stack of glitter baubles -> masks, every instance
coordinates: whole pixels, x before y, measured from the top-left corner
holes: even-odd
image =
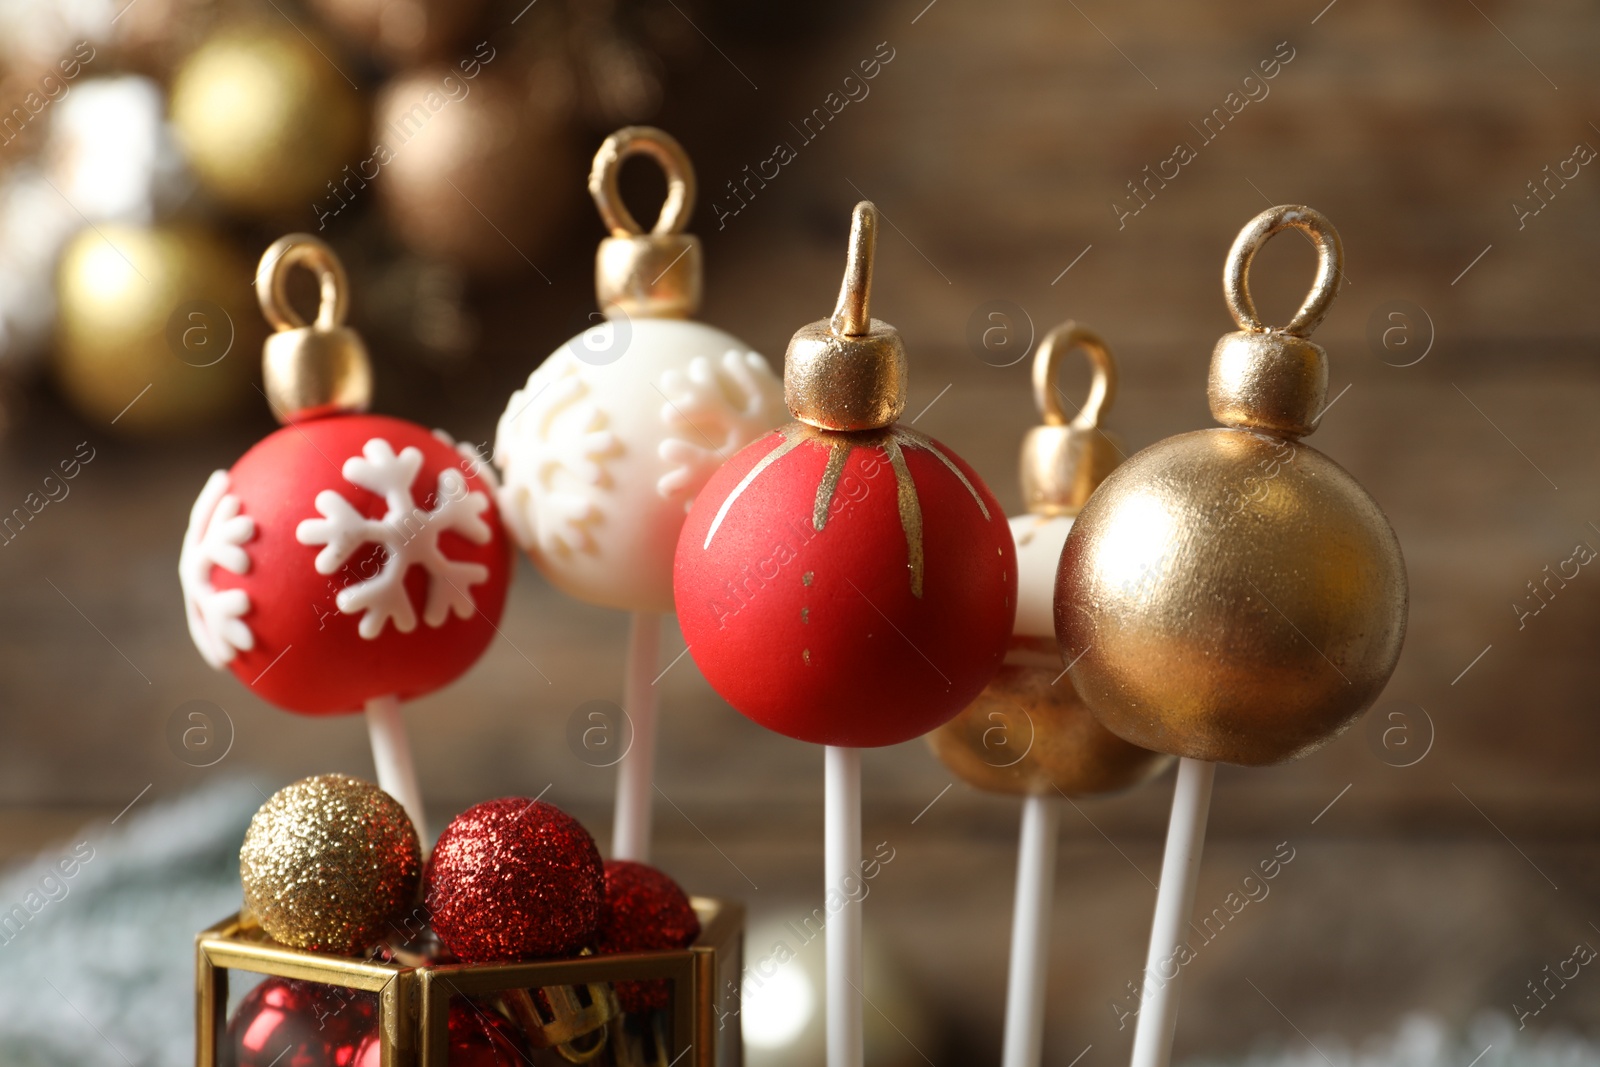
[[[383,1067],[403,1064],[496,1067],[548,1063],[657,1064],[687,1054],[682,1062],[710,1065],[728,1062],[728,1038],[719,1036],[704,994],[738,973],[742,917],[735,905],[688,896],[666,873],[634,861],[604,861],[585,826],[556,806],[534,798],[506,797],[478,804],[451,820],[427,860],[405,807],[374,784],[343,774],[324,774],[289,784],[268,799],[251,821],[239,856],[245,908],[236,916],[202,933],[198,942],[197,1064],[230,1067]],[[266,974],[228,1012],[230,971]]]

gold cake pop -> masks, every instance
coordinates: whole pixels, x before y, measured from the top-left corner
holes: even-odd
[[[1162,772],[1172,758],[1126,742],[1095,721],[1064,674],[1052,622],[1055,575],[1062,545],[1081,507],[1121,458],[1121,445],[1098,424],[1115,397],[1117,367],[1108,347],[1096,333],[1069,321],[1045,336],[1033,364],[1033,393],[1044,422],[1025,436],[1021,457],[1021,483],[1028,514],[1010,519],[1019,565],[1018,610],[1012,642],[1005,663],[979,697],[954,719],[927,735],[930,746],[946,767],[969,784],[988,791],[1018,794],[1044,793],[1054,789],[1073,797],[1128,789]],[[1054,382],[1060,359],[1075,348],[1084,352],[1094,369],[1089,398],[1069,423]]]
[[[1339,236],[1322,214],[1303,206],[1279,206],[1259,214],[1239,233],[1226,260],[1223,292],[1240,331],[1223,336],[1212,355],[1208,392],[1210,410],[1223,427],[1180,434],[1143,450],[1113,472],[1079,514],[1060,561],[1055,604],[1056,631],[1078,692],[1106,728],[1137,745],[1200,760],[1264,766],[1302,756],[1343,731],[1376,699],[1396,665],[1408,615],[1406,575],[1397,538],[1376,503],[1344,469],[1298,439],[1314,430],[1327,402],[1327,356],[1309,337],[1337,293],[1343,256]],[[1269,327],[1259,320],[1247,276],[1253,256],[1269,237],[1291,226],[1312,237],[1319,261],[1311,292],[1286,327]]]

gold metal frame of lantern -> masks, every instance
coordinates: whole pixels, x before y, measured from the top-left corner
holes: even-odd
[[[201,932],[196,938],[196,1067],[218,1067],[220,1046],[227,1024],[228,970],[232,969],[377,994],[381,1067],[447,1067],[449,1003],[453,995],[478,996],[510,991],[590,986],[621,981],[666,979],[672,986],[664,1043],[665,1063],[680,1063],[682,1067],[742,1067],[742,1038],[738,1012],[718,1012],[720,991],[736,986],[743,967],[744,912],[740,903],[695,896],[690,900],[701,922],[701,934],[689,948],[519,963],[419,965],[350,958],[287,947],[267,937],[258,926],[237,914]],[[566,1055],[576,1063],[584,1057]]]

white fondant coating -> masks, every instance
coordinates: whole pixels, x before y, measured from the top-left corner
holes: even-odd
[[[454,467],[439,472],[434,509],[424,511],[416,502],[411,489],[424,462],[421,451],[407,446],[397,455],[388,441],[374,437],[363,446],[362,456],[347,458],[341,470],[346,481],[385,498],[386,512],[380,520],[361,515],[336,489],[319,491],[314,501],[321,518],[303,520],[296,529],[296,541],[309,546],[324,546],[314,559],[317,572],[326,576],[338,572],[358,549],[372,542],[383,546],[384,556],[377,574],[340,589],[335,602],[344,614],[363,613],[357,630],[364,639],[376,639],[389,621],[403,634],[415,629],[417,618],[404,584],[409,568],[421,565],[430,576],[422,621],[436,629],[452,615],[469,619],[476,609],[469,587],[487,581],[490,569],[480,563],[449,560],[439,543],[442,533],[452,530],[476,544],[488,543],[493,533],[482,515],[490,506],[486,492],[468,489],[462,472]]]
[[[241,514],[240,500],[228,493],[229,479],[227,471],[214,471],[193,506],[180,553],[179,574],[190,635],[206,662],[216,669],[223,669],[236,653],[254,648],[254,634],[242,618],[251,609],[248,595],[243,589],[216,590],[211,583],[212,567],[220,567],[236,575],[248,573],[251,559],[243,546],[255,536],[255,523],[251,517]]]
[[[1016,546],[1018,566],[1018,606],[1013,633],[1020,636],[1055,638],[1054,595],[1056,575],[1063,547],[1073,522],[1072,517],[1027,514],[1008,519]]]
[[[593,327],[550,356],[510,399],[497,431],[494,459],[502,474],[501,511],[508,529],[554,585],[582,601],[633,611],[672,612],[672,563],[678,535],[692,500],[717,468],[741,448],[788,420],[780,380],[765,359],[729,334],[698,322],[666,319],[635,319]],[[602,353],[626,333],[626,349],[614,361],[602,364],[578,358],[578,353]]]

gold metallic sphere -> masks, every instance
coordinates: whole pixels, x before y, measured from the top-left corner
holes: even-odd
[[[1235,429],[1209,429],[1172,437],[1137,454],[1113,472],[1085,505],[1065,543],[1055,593],[1056,632],[1078,690],[1097,718],[1114,733],[1136,745],[1191,758],[1263,766],[1303,756],[1343,731],[1375,700],[1395,668],[1408,616],[1406,575],[1397,538],[1378,506],[1346,470],[1306,444]]]
[[[239,857],[245,904],[269,936],[288,946],[355,956],[389,934],[394,918],[416,902],[421,870],[421,850],[416,830],[400,803],[375,785],[345,775],[331,774],[302,779],[276,792],[252,819]]]
[[[141,227],[105,223],[83,230],[66,245],[57,269],[57,324],[54,369],[60,387],[74,407],[90,419],[117,432],[136,435],[178,435],[229,412],[249,390],[262,330],[249,293],[250,265],[228,245],[201,230],[175,227]]]
[[[1005,664],[977,699],[955,718],[926,736],[931,749],[950,771],[974,787],[988,791],[1024,795],[1059,791],[1070,798],[1123,791],[1157,776],[1173,761],[1170,756],[1140,748],[1116,736],[1095,720],[1066,679],[1058,668]]]
[[[328,195],[328,182],[338,186],[346,177],[342,169],[357,159],[364,115],[356,89],[335,66],[338,54],[326,40],[314,44],[286,21],[240,24],[214,34],[182,63],[172,81],[171,118],[189,159],[205,188],[233,208],[269,216],[291,211],[313,218],[314,202]]]

